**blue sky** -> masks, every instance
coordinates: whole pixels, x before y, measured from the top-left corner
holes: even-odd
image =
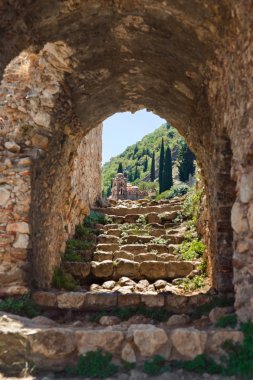
[[[129,113],[131,112],[117,113],[106,119],[103,123],[103,146],[102,163],[107,162],[110,158],[119,154],[123,152],[126,147],[133,144],[142,139],[142,137],[149,133],[153,131],[166,121],[153,113],[145,110],[141,110],[133,114]]]

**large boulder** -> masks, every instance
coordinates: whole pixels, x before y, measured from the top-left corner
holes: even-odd
[[[90,351],[95,351],[98,349],[102,349],[109,352],[117,352],[119,349],[124,339],[124,335],[121,331],[99,330],[88,330],[84,331],[76,331],[75,337],[79,354],[84,354]]]
[[[161,348],[167,343],[169,346],[168,338],[166,333],[163,329],[150,325],[144,324],[146,325],[133,325],[132,328],[133,339],[135,344],[138,348],[140,352],[141,356],[147,357],[152,356],[158,353]]]
[[[192,359],[199,355],[204,353],[206,343],[207,339],[207,333],[204,331],[197,330],[193,328],[178,328],[171,331],[170,337],[174,347],[181,356],[186,359]]]

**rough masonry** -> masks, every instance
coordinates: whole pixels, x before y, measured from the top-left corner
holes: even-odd
[[[112,1],[94,0],[6,1],[0,4],[2,54],[0,60],[2,79],[0,90],[1,180],[1,270],[5,290],[12,283],[12,293],[22,292],[27,283],[25,273],[32,273],[40,287],[49,287],[54,266],[59,262],[64,243],[82,212],[88,212],[89,201],[96,197],[96,190],[89,199],[89,175],[85,180],[83,189],[75,174],[79,170],[74,164],[82,148],[77,149],[89,131],[96,127],[108,116],[120,111],[135,111],[145,107],[171,122],[186,139],[198,159],[206,189],[207,216],[203,222],[210,232],[206,237],[209,248],[209,271],[215,288],[222,293],[230,292],[235,287],[237,313],[242,320],[253,318],[253,274],[252,269],[253,233],[252,210],[253,205],[252,130],[252,16],[252,4],[251,0],[193,1],[162,1],[118,0]],[[86,164],[95,163],[99,152],[91,152]],[[99,141],[99,136],[89,135],[86,139]],[[6,265],[10,274],[6,278]],[[76,190],[72,194],[72,185]]]

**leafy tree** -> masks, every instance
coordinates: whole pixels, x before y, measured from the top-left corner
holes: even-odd
[[[117,173],[123,173],[123,167],[122,162],[120,162],[118,168]]]
[[[172,167],[172,162],[171,151],[169,147],[169,145],[166,150],[164,166],[163,170],[162,181],[162,187],[160,184],[160,192],[162,192],[168,190],[173,186]]]
[[[162,137],[162,141],[160,150],[159,167],[159,192],[160,194],[163,190],[163,183],[162,185],[163,180],[163,176],[164,162],[164,141]]]
[[[146,172],[148,167],[148,159],[146,155],[146,158],[143,164],[143,172]]]
[[[154,182],[155,178],[155,152],[153,152],[151,164],[151,175],[150,173],[151,182]]]
[[[178,158],[179,164],[179,179],[183,182],[187,182],[190,174],[193,175],[195,171],[194,163],[195,157],[193,153],[191,151],[186,143],[184,142],[181,147],[179,154],[179,160]]]

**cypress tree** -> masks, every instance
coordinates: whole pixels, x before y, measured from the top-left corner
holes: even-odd
[[[121,162],[120,161],[118,168],[117,173],[123,173],[123,166]]]
[[[155,152],[153,152],[151,164],[151,171],[150,176],[151,182],[154,182],[155,178]]]
[[[139,178],[140,178],[140,173],[137,166],[136,166],[135,170],[134,179],[135,180]]]
[[[130,167],[128,175],[128,179],[130,183],[133,181],[132,167]]]
[[[195,171],[194,163],[195,157],[194,155],[186,144],[185,143],[181,149],[179,156],[179,179],[183,182],[187,182],[190,174],[193,175]]]
[[[164,142],[162,137],[162,141],[160,150],[159,167],[159,192],[160,194],[163,190],[162,191],[163,185],[162,187],[163,176],[164,160]]]
[[[147,155],[143,165],[143,172],[146,172],[148,167],[148,160]]]
[[[172,167],[172,162],[171,151],[169,147],[167,147],[165,157],[165,159],[163,171],[162,185],[161,192],[168,190],[173,186]]]

